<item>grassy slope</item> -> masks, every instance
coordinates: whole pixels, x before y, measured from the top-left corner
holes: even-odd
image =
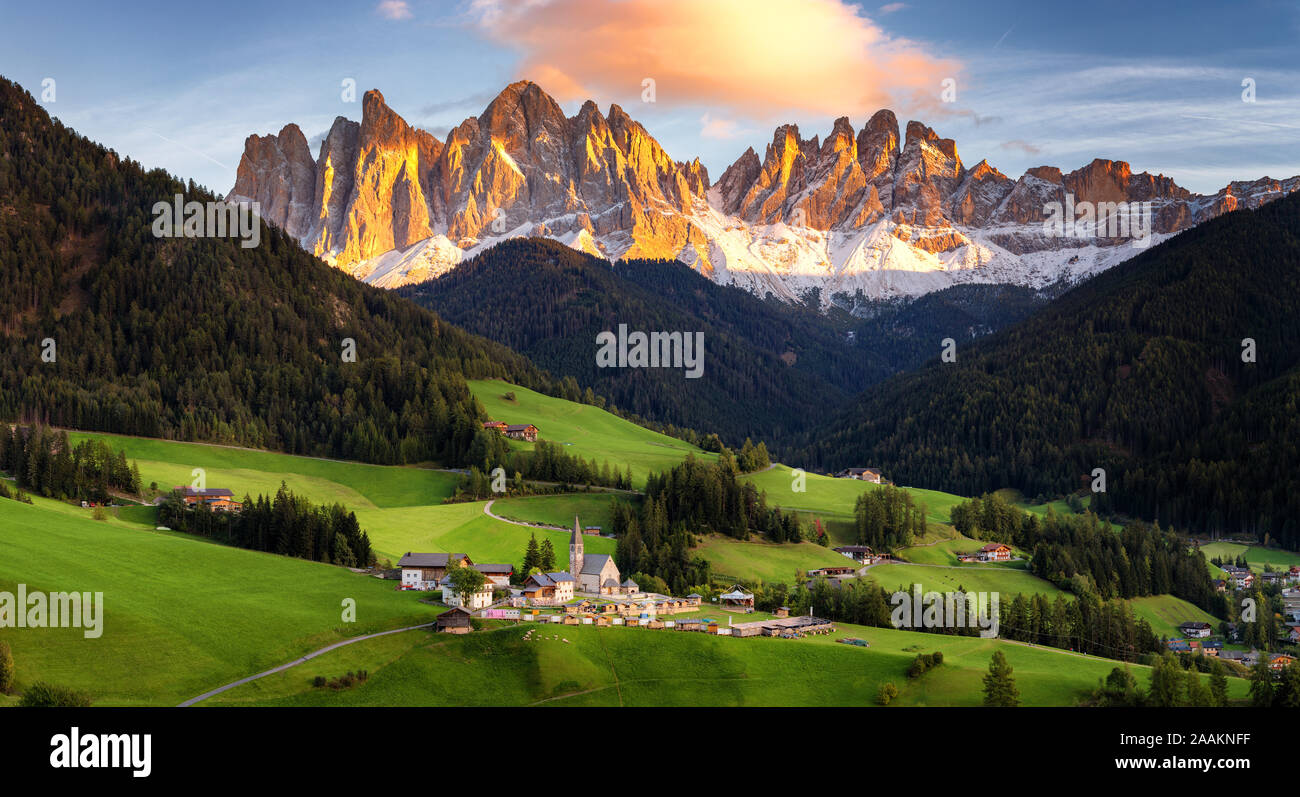
[[[1300,564],[1300,553],[1262,547],[1262,546],[1223,542],[1216,542],[1202,545],[1201,550],[1205,555],[1207,562],[1217,556],[1228,564],[1238,556],[1244,555],[1250,568],[1257,572],[1263,572],[1265,563],[1271,564],[1274,570],[1288,569],[1294,565]],[[1223,572],[1211,564],[1211,568],[1219,573]]]
[[[890,564],[873,567],[867,575],[886,589],[907,588],[914,584],[921,584],[925,591],[947,592],[961,588],[969,591],[998,592],[1006,599],[1018,593],[1042,593],[1053,599],[1059,594],[1065,594],[1049,583],[1023,570],[996,566],[978,566],[954,568],[925,566],[906,564]]]
[[[417,602],[415,595],[395,591],[392,584],[331,566],[221,546],[182,535],[133,529],[53,510],[43,502],[30,506],[0,498],[0,590],[14,591],[21,582],[33,591],[104,592],[104,630],[100,639],[85,639],[80,629],[3,629],[0,634],[13,648],[19,689],[39,679],[90,691],[98,704],[173,704],[216,686],[275,665],[343,638],[432,619],[435,609]],[[357,624],[342,623],[342,599],[356,599]]]
[[[702,634],[648,629],[538,626],[532,642],[521,640],[531,623],[462,637],[445,637],[418,631],[362,643],[323,656],[295,669],[238,688],[213,699],[213,705],[527,705],[547,700],[546,705],[653,706],[749,706],[871,705],[881,684],[892,681],[900,690],[896,705],[979,705],[982,700],[982,679],[994,649],[1002,649],[1012,666],[1025,705],[1073,705],[1118,663],[980,638],[938,636],[888,629],[841,625],[834,637],[856,636],[872,643],[867,649],[838,644],[826,637],[794,640],[712,637]],[[314,675],[337,676],[349,670],[367,669],[371,676],[365,685],[339,692],[309,687]],[[917,653],[943,650],[945,665],[913,682],[904,673]],[[1247,682],[1234,678],[1230,689],[1234,697],[1245,698]],[[1149,678],[1147,667],[1132,667],[1144,687]]]
[[[1024,560],[1001,563],[964,563],[959,561],[958,555],[976,551],[987,543],[954,533],[956,536],[927,545],[918,545],[898,550],[897,555],[911,563],[951,566],[966,568],[999,567],[1017,569],[1025,569],[1028,563]],[[1028,558],[1024,551],[1017,551],[1018,555]]]
[[[382,466],[302,457],[250,449],[101,434],[70,433],[72,443],[88,438],[103,439],[115,449],[125,450],[128,459],[137,462],[145,486],[156,481],[162,490],[193,483],[192,469],[204,468],[207,487],[229,487],[240,499],[245,495],[274,494],[283,479],[290,490],[316,503],[341,502],[350,509],[433,504],[452,494],[458,478],[455,474],[421,468]]]
[[[510,423],[531,423],[539,427],[539,438],[563,444],[566,452],[591,460],[632,468],[634,484],[641,485],[650,473],[668,470],[692,454],[701,459],[716,459],[716,455],[706,453],[682,441],[638,426],[598,408],[547,396],[500,381],[469,381],[470,389],[493,419]],[[532,444],[516,441],[512,446],[531,449]],[[512,391],[516,398],[513,403],[502,396]]]
[[[485,502],[477,502],[421,507],[404,507],[357,511],[358,520],[370,535],[372,544],[380,558],[388,557],[394,562],[407,551],[451,551],[467,553],[476,562],[510,563],[517,565],[521,562],[530,535],[536,534],[539,543],[546,538],[551,539],[559,566],[564,567],[567,562],[569,532],[534,529],[502,522],[483,514]],[[586,537],[586,552],[613,554],[616,543],[612,538]]]
[[[493,513],[512,519],[571,528],[576,514],[583,526],[598,526],[607,532],[612,528],[612,508],[615,501],[639,501],[636,496],[624,494],[599,493],[551,495],[517,498],[498,499],[493,506]]]
[[[851,519],[857,497],[866,490],[877,489],[879,485],[848,479],[841,479],[809,473],[806,477],[805,492],[793,492],[794,479],[790,468],[783,464],[772,469],[745,477],[758,488],[766,491],[769,504],[789,509],[805,510]],[[916,488],[905,488],[915,501],[926,506],[928,520],[935,523],[950,523],[950,508],[967,499],[951,494]]]
[[[760,579],[764,581],[794,583],[796,572],[827,566],[841,566],[854,564],[850,560],[828,548],[809,542],[779,544],[763,542],[745,542],[715,535],[703,541],[694,551],[710,562],[716,574],[747,580]]]
[[[1157,635],[1172,638],[1183,638],[1178,626],[1184,622],[1208,622],[1217,631],[1221,621],[1203,610],[1173,595],[1159,595],[1132,599],[1130,602],[1138,616],[1146,619]]]

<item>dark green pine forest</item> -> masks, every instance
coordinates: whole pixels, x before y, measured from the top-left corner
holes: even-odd
[[[1300,542],[1300,312],[1300,196],[1294,194],[1253,211],[1237,211],[1198,226],[1078,286],[1025,321],[958,348],[956,362],[944,363],[936,355],[926,366],[868,390],[807,439],[792,459],[825,468],[881,464],[894,481],[972,495],[1012,485],[1030,495],[1058,495],[1091,488],[1094,468],[1105,469],[1106,492],[1094,495],[1092,507],[1102,513],[1118,512],[1198,534],[1248,534],[1296,550]]]
[[[278,231],[262,225],[260,247],[242,248],[236,238],[159,239],[151,232],[153,204],[183,192],[187,201],[218,199],[159,170],[148,171],[53,121],[25,90],[0,78],[0,418],[91,430],[236,444],[383,463],[427,461],[462,463],[480,430],[480,410],[466,387],[465,378],[501,377],[545,392],[577,392],[577,384],[558,385],[508,348],[464,332],[400,297],[367,286],[321,262]],[[355,341],[356,362],[343,362],[346,338]]]
[[[613,264],[550,240],[520,239],[499,244],[437,279],[396,290],[457,325],[511,347],[544,368],[590,386],[624,411],[661,423],[715,431],[726,440],[763,439],[777,451],[865,388],[926,360],[934,351],[933,339],[952,334],[964,340],[1021,319],[1047,301],[1033,290],[1004,286],[960,286],[911,301],[862,304],[854,316],[837,307],[825,315],[811,308],[758,298],[741,288],[719,285],[677,261],[622,260]],[[705,343],[704,371],[699,379],[686,379],[680,369],[601,368],[595,363],[596,335],[625,323],[629,330],[703,332]]]

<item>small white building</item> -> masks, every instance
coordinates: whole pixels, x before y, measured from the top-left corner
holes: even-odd
[[[470,611],[476,611],[484,608],[492,603],[493,591],[493,583],[489,581],[482,586],[481,590],[471,595],[467,605],[463,607]],[[460,596],[456,594],[451,584],[450,577],[444,577],[440,583],[442,594],[442,602],[449,607],[457,607],[462,606]]]

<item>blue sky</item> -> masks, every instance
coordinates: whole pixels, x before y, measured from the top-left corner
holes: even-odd
[[[646,125],[676,159],[701,157],[714,179],[749,145],[761,153],[777,123],[796,122],[804,136],[825,135],[838,114],[860,127],[875,107],[892,106],[903,122],[916,117],[954,140],[967,165],[984,158],[1013,178],[1035,164],[1074,169],[1096,156],[1130,161],[1135,169],[1165,173],[1192,190],[1213,192],[1229,180],[1300,174],[1300,3],[1275,1],[1154,3],[1097,1],[1079,4],[944,0],[849,4],[843,0],[750,0],[743,15],[722,11],[731,0],[547,0],[520,5],[509,0],[398,0],[357,2],[89,3],[20,4],[9,0],[0,10],[0,72],[41,98],[43,79],[56,81],[47,109],[76,130],[152,167],[159,166],[223,192],[231,187],[245,137],[297,122],[315,146],[336,115],[359,118],[361,104],[341,101],[341,81],[354,78],[359,92],[376,87],[407,120],[439,134],[482,109],[501,87],[521,76],[539,81],[572,114],[587,95],[604,108],[616,101]],[[655,103],[642,102],[641,74],[663,75]],[[955,79],[956,102],[938,102],[940,77]],[[665,30],[711,2],[689,28]],[[1255,103],[1242,102],[1244,79],[1255,80]]]

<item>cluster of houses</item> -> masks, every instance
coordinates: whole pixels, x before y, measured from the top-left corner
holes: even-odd
[[[1257,582],[1266,585],[1288,586],[1300,584],[1300,565],[1292,566],[1286,570],[1266,572],[1257,575],[1249,567],[1241,567],[1231,564],[1227,564],[1220,566],[1226,575],[1225,579],[1215,581],[1216,590],[1223,591],[1230,585],[1237,589],[1249,589],[1254,587]]]
[[[484,429],[497,431],[509,438],[533,442],[537,440],[539,432],[539,428],[532,424],[509,424],[498,421],[487,421],[482,424]]]
[[[833,633],[834,627],[831,621],[809,615],[790,617],[787,611],[778,611],[773,619],[733,624],[729,617],[725,624],[713,618],[673,618],[670,612],[651,613],[630,611],[624,615],[612,612],[613,603],[595,606],[585,601],[564,607],[564,613],[544,614],[537,609],[517,608],[503,608],[489,609],[481,613],[485,618],[555,624],[568,626],[589,625],[598,627],[617,626],[672,630],[738,637],[764,636],[790,638]],[[458,606],[437,616],[434,625],[436,631],[457,634],[468,633],[472,628],[472,612]],[[700,596],[694,595],[683,601],[674,601],[687,605],[681,611],[699,611]]]
[[[400,574],[400,589],[424,591],[441,590],[443,604],[455,607],[462,605],[462,600],[452,587],[449,575],[452,567],[471,567],[483,573],[485,580],[482,589],[470,596],[465,604],[468,611],[477,611],[492,604],[494,590],[509,587],[514,566],[507,564],[474,564],[468,555],[461,553],[416,553],[408,552],[399,560],[397,568]]]

